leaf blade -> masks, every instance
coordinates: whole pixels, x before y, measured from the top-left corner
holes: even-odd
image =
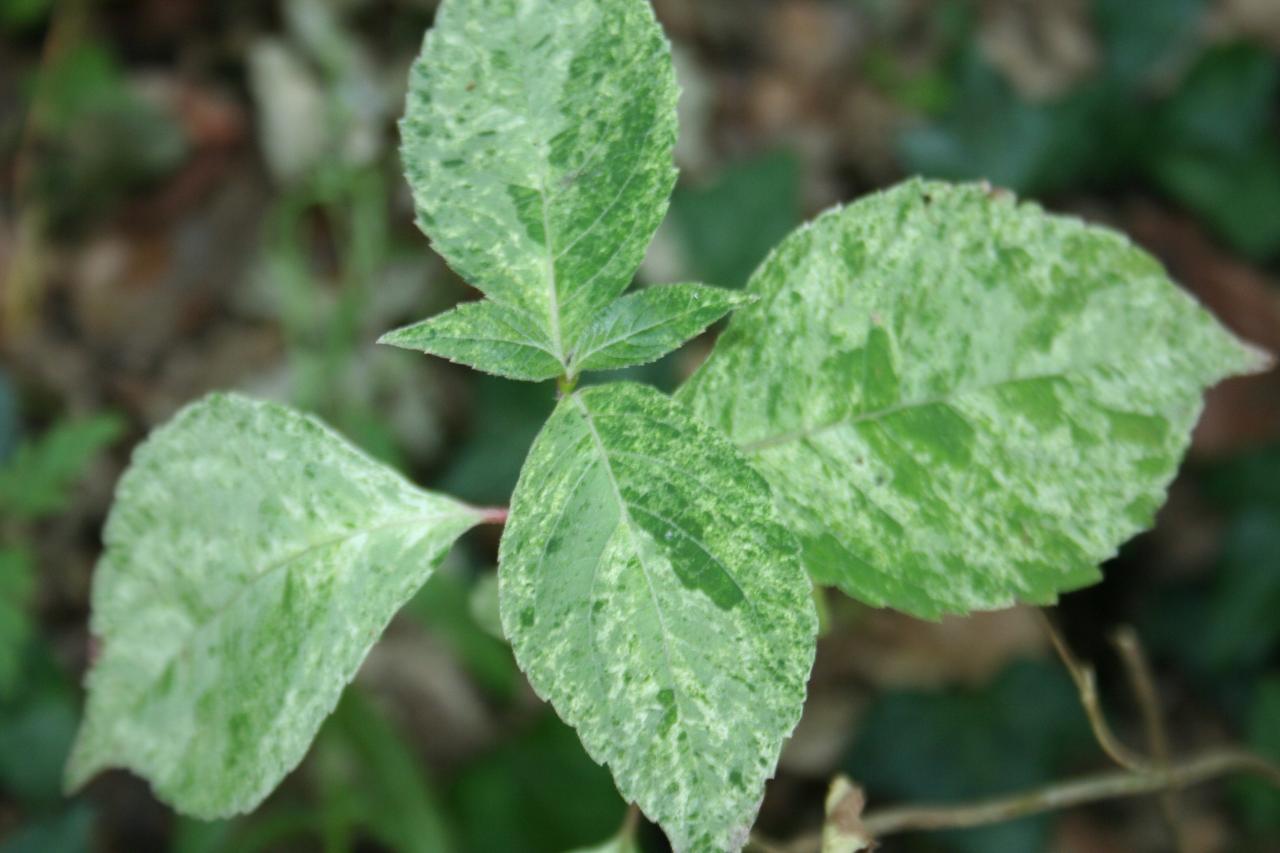
[[[402,122],[403,154],[421,225],[438,250],[460,274],[494,300],[537,317],[561,362],[595,314],[625,290],[666,210],[675,175],[673,162],[676,86],[669,46],[645,0],[446,0],[412,73],[406,116]]]
[[[1017,600],[1048,604],[1060,593],[1098,580],[1097,565],[1149,522],[1183,453],[1206,385],[1262,363],[1173,285],[1155,261],[1115,233],[1047,214],[976,185],[913,181],[825,215],[784,241],[757,273],[750,287],[762,301],[737,315],[709,360],[677,395],[710,424],[720,426],[746,450],[778,494],[785,516],[801,538],[811,575],[864,601],[927,617],[1007,606]]]
[[[102,640],[102,653],[90,672],[88,709],[67,769],[68,787],[77,787],[105,766],[123,766],[149,779],[159,797],[185,813],[204,818],[224,817],[252,809],[298,761],[388,620],[426,579],[456,538],[482,520],[476,510],[420,490],[355,449],[313,417],[234,395],[212,395],[182,411],[140,447],[120,484],[105,535],[107,550],[94,578],[92,629]]]
[[[612,370],[652,362],[673,351],[737,307],[753,300],[748,294],[697,284],[674,284],[648,287],[622,297],[609,306],[584,333],[573,356],[572,367],[573,371]]]
[[[789,533],[779,525],[766,486],[725,439],[693,419],[666,397],[640,385],[618,384],[590,388],[563,400],[537,441],[518,485],[500,555],[500,604],[505,632],[534,688],[576,729],[592,757],[610,767],[620,791],[662,825],[677,850],[731,849],[742,845],[783,742],[798,720],[814,650],[817,615]],[[566,519],[580,522],[570,536]]]
[[[540,382],[562,375],[562,366],[538,326],[520,311],[487,300],[468,303],[424,321],[388,333],[379,338],[380,343],[440,356],[494,375],[517,380]]]

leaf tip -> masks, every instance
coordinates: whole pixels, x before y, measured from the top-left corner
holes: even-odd
[[[1240,375],[1256,375],[1270,372],[1280,366],[1280,362],[1275,354],[1264,348],[1242,339],[1239,339],[1239,346],[1242,352],[1242,367]]]

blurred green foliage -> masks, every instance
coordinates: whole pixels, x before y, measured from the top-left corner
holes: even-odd
[[[124,423],[117,415],[101,414],[84,419],[58,423],[36,439],[21,444],[0,470],[0,510],[12,517],[30,520],[51,515],[64,510],[70,499],[69,491],[92,459],[122,435]]]
[[[117,416],[104,414],[75,421],[59,422],[37,438],[20,443],[14,452],[0,462],[0,565],[0,698],[9,696],[17,687],[25,654],[33,631],[31,610],[36,587],[36,569],[29,528],[32,523],[63,511],[71,502],[71,490],[95,456],[119,437],[123,430],[123,422]]]
[[[768,252],[801,221],[800,198],[801,162],[788,152],[774,152],[730,166],[704,186],[681,185],[673,195],[669,215],[683,250],[682,255],[691,280],[727,287],[742,288]]]
[[[187,155],[187,140],[174,118],[156,103],[145,98],[128,82],[118,60],[103,42],[91,42],[62,53],[28,83],[35,113],[27,118],[37,155],[28,196],[39,200],[50,227],[62,232],[97,220],[138,191],[177,168]]]
[[[1197,693],[1207,697],[1229,717],[1233,730],[1248,732],[1250,745],[1260,753],[1280,761],[1280,672],[1275,657],[1280,644],[1280,481],[1280,449],[1279,445],[1248,452],[1196,472],[1203,492],[1220,516],[1222,530],[1215,565],[1205,576],[1169,584],[1149,594],[1140,628],[1156,659],[1172,663],[1193,685]],[[1267,783],[1244,779],[1233,782],[1234,798],[1246,828],[1263,840],[1280,830],[1280,796]]]
[[[1121,185],[1136,179],[1192,210],[1239,251],[1254,258],[1274,257],[1280,248],[1280,148],[1274,108],[1280,80],[1280,59],[1260,46],[1247,43],[1204,46],[1195,40],[1204,15],[1204,0],[1094,0],[1093,15],[1101,57],[1096,69],[1060,96],[1031,101],[988,61],[975,38],[975,10],[951,6],[959,21],[939,73],[951,83],[945,96],[930,94],[927,105],[935,113],[902,134],[899,148],[907,171],[953,179],[984,179],[1024,194],[1041,195]],[[905,76],[885,69],[885,57],[876,57],[874,77],[892,82]],[[904,91],[901,82],[889,91]]]
[[[408,607],[408,614],[419,621],[425,629],[440,638],[475,681],[497,701],[507,703],[512,700],[519,685],[519,674],[510,648],[501,635],[479,621],[472,603],[474,592],[488,582],[496,582],[495,574],[465,577],[463,573],[446,569],[439,570]],[[496,585],[494,603],[496,609]]]
[[[79,698],[72,682],[42,643],[27,643],[20,661],[20,670],[9,691],[0,694],[0,790],[20,804],[25,820],[13,836],[0,844],[0,853],[79,853],[88,849],[94,811],[82,798],[68,801],[62,795],[62,771],[78,724]]]
[[[606,769],[589,760],[575,733],[549,711],[542,714],[536,723],[465,769],[447,791],[447,799],[458,817],[460,849],[467,851],[503,851],[507,853],[553,853],[594,843],[615,833],[626,810]]]
[[[34,26],[45,19],[52,8],[54,0],[6,0],[0,7],[0,28],[7,30],[20,30]]]
[[[1280,764],[1280,674],[1274,674],[1257,685],[1248,720],[1249,746],[1259,754]],[[1253,779],[1241,779],[1236,782],[1233,789],[1238,804],[1248,827],[1259,835],[1280,829],[1280,792],[1266,782]]]

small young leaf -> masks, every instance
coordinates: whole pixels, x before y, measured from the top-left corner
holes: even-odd
[[[467,303],[431,319],[385,334],[378,343],[425,352],[496,375],[513,379],[538,382],[562,375],[563,368],[541,326],[519,309],[509,308],[492,301]]]
[[[612,303],[583,336],[573,357],[572,368],[574,373],[588,370],[612,370],[654,361],[677,348],[738,306],[754,301],[753,297],[743,293],[695,284],[680,284],[649,287],[623,297]]]
[[[887,605],[923,616],[1053,601],[1057,593],[1097,581],[1099,563],[1150,523],[1189,440],[1205,386],[1263,364],[1262,355],[1242,345],[1169,280],[1157,262],[1116,233],[1046,213],[981,186],[912,181],[822,217],[783,242],[752,280],[761,302],[738,313],[706,364],[679,393],[697,415],[730,433],[770,482],[802,544],[811,575],[873,605]]]
[[[445,0],[411,75],[407,112],[402,125],[404,163],[417,205],[419,223],[436,248],[463,277],[498,302],[536,318],[561,365],[594,317],[627,287],[664,213],[676,177],[672,157],[676,133],[676,85],[669,47],[646,0]]]
[[[797,559],[794,538],[778,522],[768,487],[726,439],[656,391],[633,383],[592,387],[563,400],[534,445],[515,494],[500,554],[500,606],[505,632],[533,686],[577,730],[590,755],[610,767],[620,792],[661,825],[678,851],[737,850],[745,840],[782,745],[798,720],[815,649],[816,619],[808,581]]]
[[[208,819],[251,810],[300,761],[318,728],[392,616],[423,583],[457,538],[481,520],[477,510],[423,491],[361,453],[311,416],[236,396],[214,395],[184,410],[140,447],[120,483],[105,533],[107,549],[94,578],[92,627],[103,648],[89,675],[86,717],[67,769],[68,785],[75,788],[104,767],[124,766],[151,780],[157,796],[187,814]]]

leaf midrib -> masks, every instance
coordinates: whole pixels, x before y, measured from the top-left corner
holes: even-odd
[[[573,395],[572,401],[580,413],[600,457],[603,469],[617,501],[621,518],[633,539],[644,532],[632,518],[613,469],[608,453],[590,412],[580,395]],[[690,719],[685,713],[681,699],[683,693],[676,680],[669,639],[670,633],[642,550],[637,546],[636,556],[646,583],[652,605],[658,620],[662,638],[663,656],[672,693],[682,719]]]
[[[1067,369],[1004,379],[965,388],[960,388],[944,394],[898,404],[882,409],[854,414],[821,424],[783,432],[741,444],[741,449],[747,453],[757,453],[795,441],[803,441],[841,427],[878,420],[918,408],[951,403],[966,395],[980,393],[1016,383],[1039,381],[1049,379],[1066,379],[1070,374],[1100,366],[1096,363]]]

